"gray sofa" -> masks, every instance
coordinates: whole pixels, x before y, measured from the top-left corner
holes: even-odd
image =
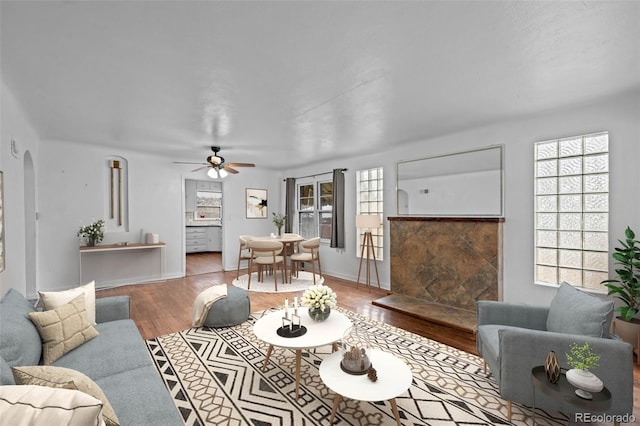
[[[572,343],[583,344],[588,341],[596,354],[601,354],[600,365],[591,371],[601,379],[612,395],[612,406],[606,413],[621,416],[633,413],[633,363],[632,346],[609,334],[609,327],[613,310],[613,303],[608,305],[595,297],[579,291],[564,283],[550,307],[532,306],[491,301],[479,301],[477,305],[478,320],[477,335],[478,352],[490,369],[499,386],[500,396],[508,402],[510,416],[511,402],[532,406],[534,401],[531,371],[533,367],[543,365],[549,351],[555,351],[563,369],[569,368],[564,355]],[[535,407],[571,414],[571,407],[538,392],[536,396]],[[563,328],[568,332],[556,331]]]
[[[85,374],[101,387],[114,410],[121,425],[180,425],[184,424],[174,403],[155,367],[135,324],[129,317],[130,298],[125,296],[96,299],[96,329],[99,335],[66,354],[51,365],[77,370]],[[37,330],[26,314],[36,309],[17,291],[9,290],[0,303],[0,384],[5,385],[15,384],[11,370],[14,366],[36,365],[41,361],[41,341]]]

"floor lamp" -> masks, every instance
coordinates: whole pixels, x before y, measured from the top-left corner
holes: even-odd
[[[370,262],[372,258],[379,289],[380,285],[375,253],[371,229],[376,229],[380,227],[381,223],[381,218],[379,214],[369,215],[360,214],[356,216],[356,227],[360,229],[366,229],[362,247],[357,282],[358,286],[363,262],[365,258],[365,248],[366,250],[366,285],[371,286]]]

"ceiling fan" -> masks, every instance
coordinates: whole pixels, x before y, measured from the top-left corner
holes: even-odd
[[[217,155],[221,148],[218,146],[210,146],[214,154],[207,157],[205,163],[183,162],[173,162],[177,164],[197,164],[202,166],[191,171],[195,172],[209,167],[207,174],[213,178],[225,178],[229,173],[236,174],[240,172],[234,168],[239,167],[255,167],[255,164],[251,163],[242,163],[232,162],[226,163],[224,157]]]

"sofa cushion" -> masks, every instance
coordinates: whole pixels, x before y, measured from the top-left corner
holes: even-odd
[[[150,362],[147,366],[113,375],[96,380],[108,398],[122,422],[128,425],[179,425],[184,423],[169,392],[165,386],[157,370]],[[202,394],[205,399],[212,396]],[[203,387],[202,391],[206,393],[207,389]],[[123,387],[123,383],[128,384]]]
[[[43,306],[45,310],[51,310],[62,306],[68,303],[80,294],[84,294],[85,306],[89,323],[92,325],[96,325],[96,313],[95,290],[95,282],[92,281],[84,285],[64,291],[50,292],[39,291],[38,293]]]
[[[84,295],[80,294],[70,302],[53,310],[41,312],[29,312],[28,316],[35,324],[42,340],[42,357],[44,365],[49,365],[60,357],[98,335],[96,329],[88,322],[85,308]]]
[[[33,365],[39,363],[41,355],[41,342],[39,334],[36,328],[29,318],[28,313],[36,311],[34,306],[30,303],[16,290],[10,289],[5,295],[0,302],[0,355],[10,367],[21,365]]]
[[[560,333],[582,335],[596,337],[610,337],[609,332],[610,325],[613,317],[614,301],[605,301],[581,291],[566,283],[562,283],[550,306],[547,321],[547,330]]]
[[[56,388],[61,388],[67,386],[69,382],[73,383],[76,389],[88,394],[100,400],[103,404],[103,415],[106,426],[119,426],[119,421],[110,403],[102,390],[95,382],[85,375],[77,371],[67,368],[51,366],[23,366],[23,367],[13,367],[13,374],[16,384],[21,385],[33,385],[46,386]]]
[[[54,365],[73,369],[84,373],[95,381],[104,377],[114,375],[126,371],[150,365],[151,359],[141,336],[133,320],[118,320],[104,323],[98,323],[95,327],[100,334],[98,338],[89,341],[58,359]]]
[[[102,403],[97,399],[81,391],[67,388],[54,388],[32,385],[0,386],[0,415],[3,424],[12,425],[32,425],[103,426],[102,414]]]

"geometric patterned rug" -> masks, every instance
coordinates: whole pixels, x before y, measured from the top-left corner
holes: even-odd
[[[330,346],[302,352],[299,398],[295,399],[295,352],[275,347],[265,372],[261,370],[268,345],[256,338],[252,330],[253,324],[263,313],[257,313],[240,325],[224,328],[195,328],[147,340],[148,349],[186,425],[288,425],[292,426],[315,425],[328,425],[334,395],[320,380],[318,368],[324,357],[331,353]],[[413,381],[408,391],[395,399],[403,425],[506,425],[506,403],[500,399],[495,381],[491,375],[484,373],[482,360],[476,356],[440,343],[337,307],[357,326],[367,331],[373,347],[390,352],[405,361],[412,371]],[[388,401],[364,402],[343,398],[333,424],[367,426],[396,424]],[[567,415],[536,410],[536,425],[567,425]],[[533,425],[531,409],[513,403],[512,420],[514,424]]]

